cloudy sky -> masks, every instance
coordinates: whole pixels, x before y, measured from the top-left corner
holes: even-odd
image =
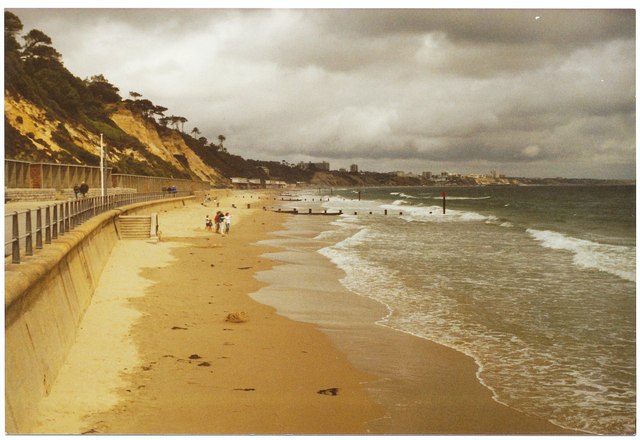
[[[277,7],[266,9],[210,9],[22,8],[6,7],[21,18],[25,32],[36,27],[51,37],[68,70],[82,78],[102,73],[127,98],[131,90],[169,109],[166,114],[186,117],[185,132],[197,127],[211,142],[223,133],[228,151],[249,158],[294,162],[327,160],[334,170],[357,162],[361,170],[390,171],[486,173],[493,170],[512,176],[635,178],[636,141],[635,136],[635,11],[627,9],[389,9],[297,9]]]

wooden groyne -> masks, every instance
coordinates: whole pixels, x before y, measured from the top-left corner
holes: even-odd
[[[283,210],[279,208],[278,210],[272,212],[281,213],[299,215],[320,215],[335,216],[342,215],[344,211],[340,210],[339,212],[329,212],[325,209],[324,211],[317,212],[313,212],[312,208],[307,211],[300,211],[296,209],[288,210]]]
[[[319,211],[314,211],[310,208],[306,211],[301,211],[295,208],[288,210],[283,210],[280,208],[272,212],[280,213],[298,215],[314,215],[337,216],[345,214],[342,209],[337,212],[333,211],[330,212],[326,209]],[[387,216],[389,211],[386,209],[380,214]],[[367,215],[374,215],[374,211],[369,211]],[[354,211],[352,215],[359,215],[358,211]],[[401,210],[398,215],[402,217],[403,213]]]

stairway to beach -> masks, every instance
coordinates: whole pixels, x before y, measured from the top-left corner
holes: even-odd
[[[149,239],[151,235],[151,230],[152,216],[144,216],[128,215],[128,216],[119,216],[119,226],[120,238],[129,240],[142,239]]]

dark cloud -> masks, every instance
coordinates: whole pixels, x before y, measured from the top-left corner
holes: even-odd
[[[477,44],[489,44],[496,43],[513,44],[550,43],[558,45],[567,45],[580,46],[604,40],[635,38],[635,10],[540,9],[368,9],[366,10],[337,10],[327,11],[318,17],[323,27],[334,33],[381,37],[401,33],[419,35],[437,32],[445,33],[453,42],[471,42]]]
[[[274,160],[330,160],[334,168],[356,162],[373,170],[438,170],[482,173],[493,168],[508,174],[625,177],[635,176],[635,10],[436,9],[14,9],[27,30],[35,26],[51,36],[69,69],[81,78],[101,72],[126,94],[133,90],[183,116],[211,140],[224,133],[230,151],[247,157]]]

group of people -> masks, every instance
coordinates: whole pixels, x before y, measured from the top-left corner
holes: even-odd
[[[84,198],[89,191],[89,187],[86,182],[83,181],[80,185],[76,184],[73,188],[74,194],[77,199],[79,195],[80,193]]]
[[[212,220],[207,214],[205,221],[205,230],[211,231],[215,223],[215,232],[220,234],[224,236],[230,232],[231,220],[231,216],[229,212],[225,213],[218,211]]]

